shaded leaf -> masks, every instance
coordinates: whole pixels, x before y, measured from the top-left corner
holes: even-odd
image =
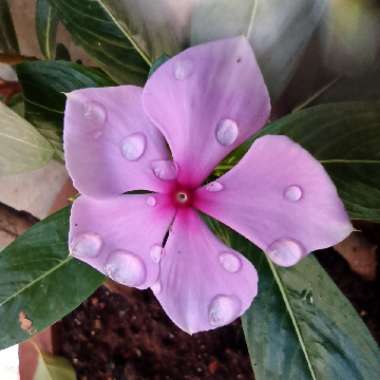
[[[249,258],[255,266],[259,275],[259,293],[250,308],[241,318],[256,380],[275,380],[292,379],[313,380],[352,379],[359,380],[376,379],[380,377],[379,350],[367,328],[350,303],[339,290],[315,258],[311,255],[292,268],[280,268],[269,262],[263,252],[248,241],[220,223],[208,220],[212,229],[226,243]]]
[[[193,44],[216,39],[239,35],[246,35],[254,49],[254,50],[272,98],[277,99],[281,94],[289,82],[297,67],[300,58],[315,29],[320,23],[326,4],[326,0],[241,0],[234,1],[224,0],[208,0],[199,2],[195,7],[192,15],[191,40]]]
[[[36,348],[38,353],[38,362],[36,371],[33,380],[76,380],[76,374],[74,369],[70,362],[65,358],[41,352],[38,348]]]
[[[15,54],[19,53],[19,48],[15,31],[9,7],[8,0],[0,0],[0,51],[3,51],[5,53]]]
[[[66,208],[38,223],[1,252],[0,257],[0,323],[2,330],[0,337],[0,349],[22,341],[26,339],[60,319],[74,309],[103,283],[103,276],[83,263],[74,259],[68,255],[67,243],[69,214],[69,208]]]
[[[56,36],[58,24],[58,18],[55,9],[51,7],[48,0],[37,0],[36,9],[36,28],[38,40],[41,51],[46,58],[51,60],[55,58],[56,42]]]
[[[323,105],[308,108],[280,119],[270,124],[259,133],[254,138],[267,134],[281,134],[286,135],[300,144],[311,153],[322,163],[336,185],[339,193],[352,219],[357,219],[380,222],[380,102],[350,102]],[[240,147],[217,168],[217,174],[229,169],[242,157],[249,148],[252,142],[251,140]]]
[[[0,102],[0,176],[15,174],[39,168],[43,166],[52,158],[54,151],[52,147],[49,143],[34,127],[12,110]]]
[[[142,84],[146,79],[149,69],[148,63],[136,48],[131,34],[120,26],[109,13],[103,1],[83,0],[79,2],[74,0],[49,0],[50,4],[55,8],[58,13],[59,17],[76,42],[83,47],[90,56],[98,62],[101,66],[113,79],[119,83],[129,83]]]
[[[64,61],[36,61],[32,62],[25,62],[16,66],[16,70],[23,89],[23,94],[25,102],[25,117],[35,125],[38,129],[52,144],[55,148],[57,153],[62,152],[62,141],[63,117],[66,97],[63,93],[68,93],[76,89],[88,87],[101,87],[114,85],[114,82],[98,70],[87,68],[81,65]]]

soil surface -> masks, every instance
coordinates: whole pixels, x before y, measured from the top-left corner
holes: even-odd
[[[184,333],[174,326],[164,313],[150,291],[138,291],[130,288],[125,297],[110,291],[103,286],[91,297],[63,320],[59,327],[60,344],[61,354],[71,360],[77,372],[79,380],[159,380],[206,379],[221,380],[245,379],[254,380],[240,322],[211,332],[197,334],[192,337]],[[380,342],[380,305],[376,299],[380,286],[379,275],[374,282],[366,281],[351,271],[345,260],[332,251],[317,254],[318,259],[356,308],[376,339]]]

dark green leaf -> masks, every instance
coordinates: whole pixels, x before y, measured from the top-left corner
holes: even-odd
[[[12,19],[9,8],[8,0],[0,0],[0,51],[10,54],[15,54],[19,53],[19,48],[15,31]]]
[[[73,0],[49,0],[50,4],[56,9],[60,18],[77,43],[83,47],[91,57],[95,59],[107,73],[119,83],[129,83],[142,84],[146,79],[149,70],[149,66],[146,60],[139,53],[131,35],[125,33],[125,29],[121,28],[120,24],[115,22],[108,12],[102,0],[95,1],[91,0],[83,0],[79,1]]]
[[[353,102],[322,105],[309,108],[290,115],[270,124],[261,131],[255,138],[268,134],[281,134],[286,135],[300,144],[311,153],[322,163],[337,186],[340,195],[352,219],[357,219],[380,222],[380,102]],[[248,142],[242,146],[223,162],[217,169],[217,175],[230,168],[242,157],[252,143]]]
[[[69,212],[69,208],[66,208],[40,222],[34,226],[0,253],[0,323],[1,327],[0,342],[0,349],[22,341],[47,327],[67,314],[75,308],[93,292],[103,281],[103,276],[93,269],[68,255],[67,243]]]
[[[58,18],[55,9],[51,7],[48,0],[37,0],[36,9],[36,28],[39,44],[41,51],[46,58],[51,60],[55,58],[56,35],[58,23]]]
[[[245,335],[251,358],[256,380],[282,380],[286,379],[311,380],[353,379],[358,380],[376,379],[380,378],[379,350],[368,330],[349,302],[338,289],[327,274],[312,255],[291,268],[279,268],[267,260],[263,252],[239,235],[216,221],[212,221],[209,225],[226,243],[247,256],[255,266],[259,275],[259,292],[251,307],[242,318]]]
[[[149,77],[164,63],[171,57],[167,56],[169,55],[163,54],[158,59],[154,61],[151,67],[148,75]]]
[[[115,83],[98,70],[87,68],[81,65],[64,61],[35,61],[33,62],[25,62],[16,66],[16,70],[23,89],[23,94],[25,102],[25,115],[54,146],[57,153],[62,152],[62,141],[61,137],[63,124],[63,116],[66,98],[64,94],[80,88],[111,86]]]

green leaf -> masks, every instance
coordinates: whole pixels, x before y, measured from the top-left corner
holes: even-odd
[[[98,70],[87,68],[81,65],[64,61],[35,61],[33,62],[25,62],[16,66],[18,77],[23,89],[23,94],[25,102],[25,115],[51,143],[55,148],[57,153],[62,152],[62,140],[63,118],[66,97],[64,94],[80,88],[93,87],[102,87],[115,85],[115,83]]]
[[[380,102],[352,102],[322,105],[308,108],[280,119],[270,124],[253,138],[268,134],[281,134],[286,135],[300,144],[322,163],[336,185],[339,193],[352,219],[380,222]],[[240,147],[218,167],[216,173],[218,174],[232,167],[246,153],[253,141],[249,141]]]
[[[350,303],[339,290],[315,258],[311,255],[292,268],[280,268],[271,263],[261,251],[248,241],[230,229],[215,221],[208,218],[209,224],[216,234],[226,243],[249,258],[256,268],[259,276],[259,294],[242,318],[243,326],[256,380],[281,380],[285,379],[314,380],[348,379],[363,380],[380,378],[379,350],[368,330]]]
[[[54,151],[52,147],[49,143],[34,127],[12,110],[0,102],[0,176],[4,176],[23,172],[36,169],[43,166],[52,158]]]
[[[196,3],[192,16],[191,35],[192,44],[196,44],[201,42],[243,34],[250,40],[272,97],[276,100],[281,94],[294,74],[302,54],[316,28],[320,23],[326,4],[326,0],[237,0],[233,1],[227,0],[210,0]]]
[[[51,7],[48,0],[37,0],[36,9],[36,28],[38,40],[41,51],[46,58],[50,60],[55,58],[56,42],[56,36],[58,24],[59,19],[58,18],[55,9]]]
[[[33,380],[76,380],[76,374],[74,369],[70,362],[66,359],[60,356],[56,356],[41,352],[38,347],[36,347],[38,354],[38,362],[36,371]]]
[[[118,83],[129,83],[142,84],[146,79],[149,69],[148,61],[139,49],[134,40],[131,33],[120,25],[111,15],[103,0],[82,0],[79,2],[75,0],[49,0],[50,4],[55,8],[58,13],[60,19],[71,34],[76,42],[83,47],[90,56],[97,61],[102,68]]]
[[[15,31],[12,19],[9,8],[8,0],[0,0],[0,51],[10,54],[15,54],[19,53],[19,48]]]
[[[0,349],[22,341],[49,326],[73,310],[94,291],[103,282],[103,276],[85,264],[69,256],[67,247],[69,208],[66,208],[35,225],[0,253],[0,323],[2,330],[0,337]]]

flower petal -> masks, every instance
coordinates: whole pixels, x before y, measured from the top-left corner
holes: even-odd
[[[124,195],[108,200],[98,200],[81,195],[73,204],[71,213],[69,238],[71,255],[85,262],[103,273],[109,275],[112,279],[125,285],[132,286],[142,289],[151,286],[157,279],[159,271],[159,258],[157,254],[175,214],[175,210],[168,204],[167,198],[161,195]]]
[[[151,287],[157,298],[168,315],[176,325],[190,334],[213,329],[231,322],[244,313],[257,293],[257,283],[258,279],[256,271],[252,264],[237,252],[227,247],[216,238],[199,217],[196,212],[190,209],[181,209],[177,214],[168,239],[161,265],[160,280]]]
[[[246,155],[233,169],[216,181],[222,190],[215,192],[207,190],[207,186],[197,190],[195,207],[219,220],[237,231],[264,250],[277,265],[292,266],[311,251],[331,246],[343,240],[352,230],[352,226],[334,185],[321,164],[299,145],[284,136],[266,136],[256,140]]]
[[[75,186],[81,193],[98,198],[104,198],[109,197],[133,190],[161,190],[166,184],[154,176],[151,166],[151,161],[167,159],[167,151],[163,137],[156,127],[147,119],[142,108],[141,97],[142,89],[134,86],[121,86],[117,87],[81,89],[70,93],[67,99],[64,122],[64,145],[66,165]]]
[[[144,110],[165,136],[171,148],[174,159],[179,166],[179,181],[189,186],[198,186],[208,175],[220,160],[264,125],[270,113],[270,100],[260,71],[249,43],[243,36],[203,44],[184,51],[160,66],[147,82],[143,94]]]

